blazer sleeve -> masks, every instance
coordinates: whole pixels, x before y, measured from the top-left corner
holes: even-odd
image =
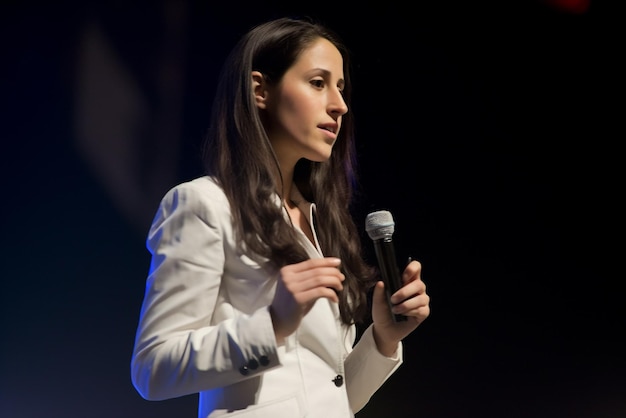
[[[357,343],[347,357],[345,362],[346,386],[351,408],[355,413],[362,409],[369,401],[371,397],[382,385],[400,366],[403,361],[402,342],[399,343],[394,357],[387,357],[381,354],[378,350],[375,343],[372,331],[372,324],[365,331]]]
[[[131,376],[133,384],[142,397],[149,400],[161,400],[195,393],[235,383],[262,373],[280,364],[276,342],[268,307],[260,308],[248,315],[233,310],[233,316],[212,325],[212,316],[219,299],[219,292],[225,266],[225,228],[231,228],[229,207],[224,194],[190,182],[175,187],[166,194],[160,204],[147,238],[147,247],[152,256],[131,362]]]

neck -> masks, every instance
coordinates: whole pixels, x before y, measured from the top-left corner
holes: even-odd
[[[298,159],[296,159],[289,153],[281,152],[280,146],[279,149],[274,148],[275,155],[277,164],[280,171],[279,176],[277,175],[276,190],[279,192],[282,199],[287,207],[294,207],[295,205],[291,200],[291,193],[293,185],[293,177]],[[282,183],[280,182],[282,177]]]
[[[293,179],[294,167],[292,166],[287,169],[281,165],[282,184],[277,185],[279,190],[280,190],[281,196],[286,205],[287,205],[293,208],[294,204],[291,200],[291,193],[293,185]]]

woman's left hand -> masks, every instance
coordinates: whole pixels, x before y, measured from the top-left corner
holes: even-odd
[[[430,298],[426,291],[426,285],[421,279],[422,266],[419,262],[414,260],[407,265],[402,273],[403,287],[391,296],[392,313],[389,308],[383,282],[379,280],[374,289],[372,311],[374,337],[379,351],[386,356],[391,356],[396,350],[397,344],[419,326],[430,314]],[[395,322],[391,313],[405,315],[408,320]]]

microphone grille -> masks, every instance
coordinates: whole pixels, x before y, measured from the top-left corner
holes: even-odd
[[[365,229],[372,240],[377,240],[387,236],[391,236],[394,232],[394,228],[395,224],[391,212],[382,210],[369,213],[366,217],[365,222]]]

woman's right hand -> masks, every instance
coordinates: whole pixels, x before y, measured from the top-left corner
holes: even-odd
[[[270,306],[270,312],[277,341],[279,343],[296,330],[302,319],[310,310],[315,302],[320,298],[326,298],[334,302],[338,302],[337,292],[343,289],[342,283],[345,277],[338,267],[341,263],[340,259],[332,257],[316,258],[281,267],[274,298]]]

